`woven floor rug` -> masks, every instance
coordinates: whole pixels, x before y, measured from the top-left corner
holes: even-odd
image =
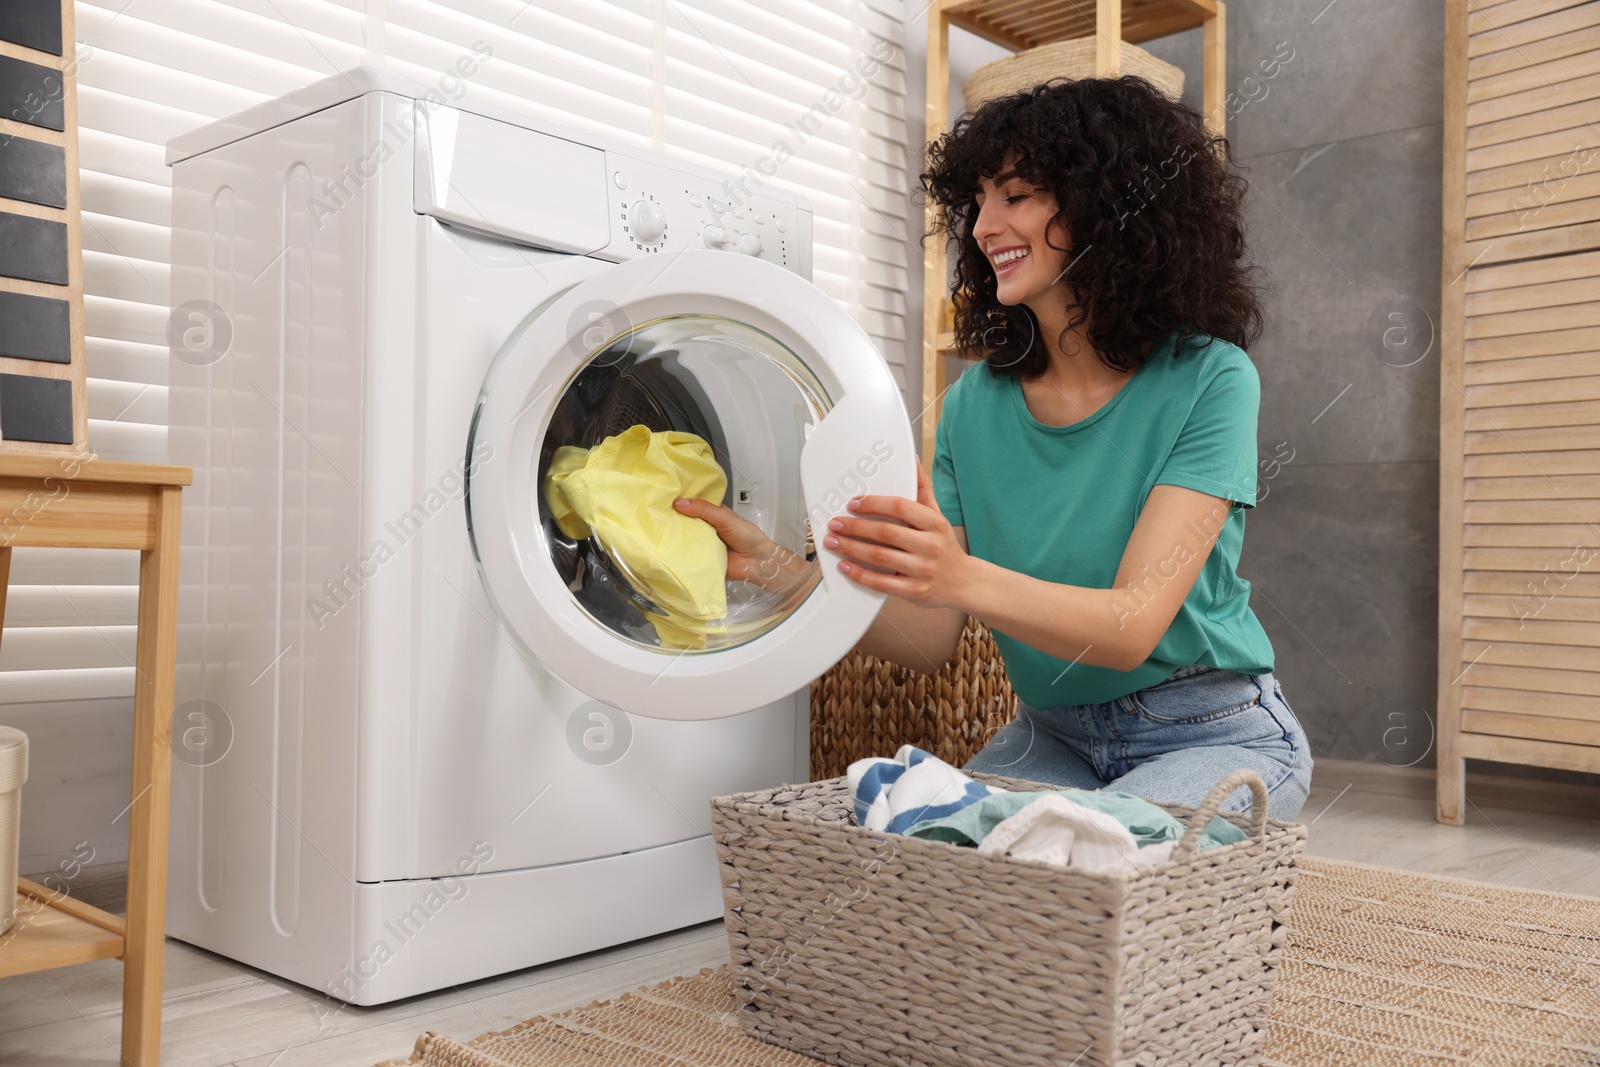
[[[1441,1067],[1445,1065],[1584,1067],[1600,1064],[1600,899],[1541,893],[1360,865],[1303,858],[1293,906],[1291,938],[1274,1002],[1263,1067]],[[749,1038],[736,1028],[729,967],[723,966],[550,1017],[533,1018],[507,1031],[484,1035],[464,1044],[430,1032],[419,1038],[412,1056],[379,1067],[407,1064],[429,1067],[806,1067],[818,1061]]]

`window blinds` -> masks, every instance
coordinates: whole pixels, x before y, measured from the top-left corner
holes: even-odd
[[[164,163],[165,142],[177,134],[360,63],[382,66],[431,86],[480,40],[494,53],[461,88],[467,98],[508,106],[576,128],[597,130],[638,145],[801,192],[814,208],[814,282],[842,304],[873,337],[905,390],[904,298],[907,195],[901,4],[881,0],[510,0],[79,0],[77,14],[89,445],[106,459],[165,460],[170,173]],[[0,704],[132,696],[137,561],[133,553],[23,549],[15,551],[0,659]]]
[[[512,106],[574,127],[601,129],[626,140],[739,175],[788,187],[808,196],[814,211],[814,281],[872,334],[905,390],[904,315],[906,220],[906,134],[900,5],[881,0],[631,0],[550,5],[516,0],[386,0],[382,47],[387,66],[427,83],[480,39],[495,47],[466,90],[468,97]]]

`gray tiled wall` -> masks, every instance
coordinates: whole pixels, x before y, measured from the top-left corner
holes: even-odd
[[[1251,352],[1263,379],[1260,455],[1294,454],[1266,484],[1266,498],[1248,518],[1242,573],[1256,585],[1255,609],[1275,643],[1278,677],[1320,756],[1428,765],[1436,684],[1438,384],[1437,324],[1441,238],[1442,9],[1434,0],[1233,0],[1228,4],[1228,85],[1237,96],[1227,132],[1251,184],[1248,220],[1251,246],[1268,284],[1268,331]],[[1198,31],[1145,46],[1187,72],[1186,96],[1200,104],[1200,35]],[[1289,49],[1294,55],[1268,80],[1258,64]]]

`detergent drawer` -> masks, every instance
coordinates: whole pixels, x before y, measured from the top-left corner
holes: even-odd
[[[416,101],[414,211],[517,243],[568,253],[589,254],[605,247],[610,239],[604,151],[511,124],[454,109]]]

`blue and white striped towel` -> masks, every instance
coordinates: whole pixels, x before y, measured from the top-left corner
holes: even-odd
[[[900,748],[893,759],[874,757],[857,760],[847,768],[847,777],[854,799],[854,812],[857,823],[868,828],[893,833],[903,833],[915,823],[948,816],[1000,790],[974,781],[955,767],[908,743]]]

